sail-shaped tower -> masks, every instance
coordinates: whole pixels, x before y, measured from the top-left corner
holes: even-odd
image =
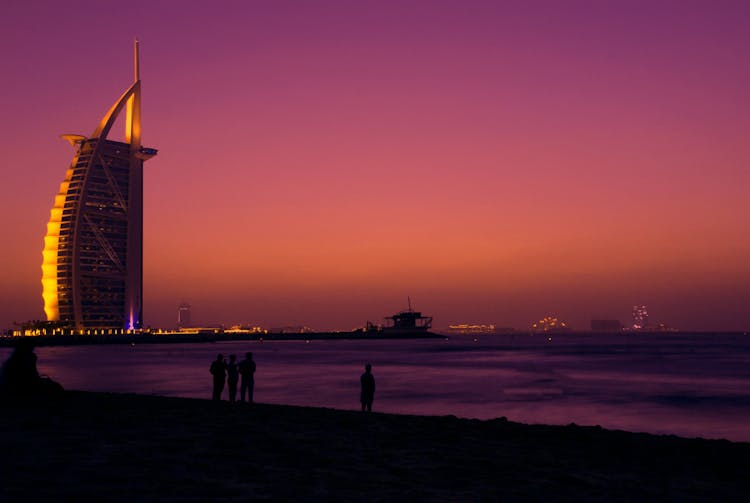
[[[111,107],[90,137],[78,135],[62,135],[75,148],[75,154],[55,199],[47,229],[43,253],[42,276],[44,308],[47,319],[78,330],[103,328],[116,329],[140,329],[143,325],[142,271],[143,259],[143,162],[156,154],[156,150],[141,145],[141,82],[139,76],[139,47],[136,39],[134,50],[135,79],[133,83]],[[124,142],[106,139],[110,130],[124,108],[126,113]]]

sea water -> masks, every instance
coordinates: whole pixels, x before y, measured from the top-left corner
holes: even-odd
[[[257,365],[254,396],[257,402],[350,409],[359,409],[359,378],[366,363],[372,363],[376,384],[374,411],[406,414],[445,415],[484,419],[502,417],[525,423],[599,425],[606,428],[750,442],[750,336],[742,335],[533,335],[509,336],[456,336],[444,339],[414,340],[333,341],[329,340],[78,346],[37,348],[39,371],[59,381],[67,389],[139,393],[209,399],[213,385],[208,369],[217,354],[236,354],[239,361],[251,350]],[[4,359],[9,350],[0,351]]]

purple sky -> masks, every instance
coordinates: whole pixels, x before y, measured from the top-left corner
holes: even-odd
[[[750,4],[746,2],[486,2],[466,1],[394,2],[33,2],[4,2],[0,33],[5,69],[0,85],[0,139],[6,159],[3,175],[0,326],[42,317],[40,254],[50,209],[73,153],[59,133],[88,134],[132,79],[132,38],[141,39],[144,144],[161,150],[145,167],[145,323],[156,326],[174,325],[178,303],[191,302],[196,322],[292,325],[346,329],[404,308],[407,295],[440,326],[466,321],[524,328],[545,315],[556,315],[581,329],[593,318],[629,319],[633,304],[649,304],[652,320],[687,329],[747,329],[750,300],[750,173],[750,92]]]

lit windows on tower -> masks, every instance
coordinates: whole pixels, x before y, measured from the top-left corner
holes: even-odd
[[[648,322],[648,313],[646,305],[634,305],[632,313],[633,322],[632,327],[635,330],[639,330],[643,329],[647,326]]]

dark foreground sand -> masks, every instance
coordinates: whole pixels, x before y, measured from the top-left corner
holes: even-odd
[[[0,501],[239,501],[243,500],[332,501],[571,501],[600,500],[750,501],[750,444],[609,431],[594,427],[527,426],[502,420],[483,421],[441,417],[400,416],[284,406],[214,403],[204,400],[127,395],[69,392],[57,403],[2,403],[0,415]]]

